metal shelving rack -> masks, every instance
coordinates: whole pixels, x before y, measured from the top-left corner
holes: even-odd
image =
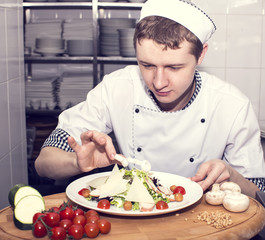
[[[94,87],[100,82],[100,77],[98,67],[99,65],[110,64],[136,64],[136,58],[134,57],[108,56],[106,57],[98,55],[98,12],[100,9],[111,10],[109,9],[122,10],[140,10],[143,4],[141,3],[115,2],[98,2],[98,0],[92,0],[92,2],[24,2],[23,5],[26,20],[29,15],[29,11],[32,9],[91,9],[92,11],[93,30],[94,50],[93,56],[83,57],[53,56],[55,57],[28,56],[25,55],[25,66],[27,66],[27,71],[30,76],[32,69],[32,64],[39,63],[82,63],[93,64],[93,71]]]

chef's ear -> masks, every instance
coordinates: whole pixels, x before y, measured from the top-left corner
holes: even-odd
[[[201,54],[198,60],[198,64],[199,66],[202,62],[205,56],[208,49],[208,44],[206,43],[204,44],[203,45],[203,49]]]

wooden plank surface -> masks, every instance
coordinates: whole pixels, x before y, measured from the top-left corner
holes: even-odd
[[[212,206],[205,203],[204,198],[197,203],[190,207],[174,213],[152,217],[123,217],[100,214],[102,218],[106,218],[111,222],[112,226],[111,233],[104,235],[99,235],[97,239],[133,240],[138,239],[136,240],[177,239],[231,239],[249,239],[257,234],[265,225],[265,211],[262,205],[257,201],[251,198],[249,209],[243,213],[231,213],[227,211],[221,206]],[[34,238],[30,230],[26,231],[19,230],[14,226],[13,219],[13,213],[12,208],[8,207],[0,211],[0,239],[34,239]],[[204,222],[197,220],[197,215],[204,211],[215,212],[219,210],[230,214],[233,221],[232,225],[223,229],[217,229]],[[48,196],[44,198],[47,209],[54,206],[58,206],[67,200],[65,193],[61,193]],[[41,239],[49,239],[47,237]]]

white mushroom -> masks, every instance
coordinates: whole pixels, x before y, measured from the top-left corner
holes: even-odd
[[[221,191],[220,188],[219,184],[215,183],[214,185],[213,183],[212,190],[208,192],[205,194],[205,198],[206,202],[212,205],[221,205],[223,202],[223,200],[225,196],[225,192]]]
[[[232,191],[236,192],[240,192],[241,194],[241,189],[239,185],[233,182],[225,182],[220,185],[220,189],[226,193],[227,195],[227,193],[231,193]]]
[[[249,206],[249,197],[239,192],[234,191],[230,193],[232,194],[228,194],[224,197],[223,202],[223,206],[228,210],[232,212],[242,212],[247,210]]]

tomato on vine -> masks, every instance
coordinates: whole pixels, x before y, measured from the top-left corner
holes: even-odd
[[[46,236],[47,232],[47,230],[44,224],[39,220],[35,222],[33,226],[32,232],[34,236],[38,238],[42,238],[42,237]]]
[[[51,211],[59,213],[60,212],[60,208],[58,207],[54,207],[50,208],[50,212]]]
[[[97,223],[99,227],[99,229],[102,234],[106,234],[110,232],[111,228],[111,225],[109,221],[105,219],[99,219],[99,221]]]
[[[54,227],[59,225],[60,220],[60,216],[59,213],[53,212],[46,212],[45,214],[45,218],[44,222],[50,227]]]
[[[68,230],[72,224],[73,224],[71,220],[67,219],[62,219],[59,224],[59,226],[65,228],[63,229]]]
[[[78,208],[74,210],[74,216],[83,215],[85,214],[83,210],[79,208]]]
[[[74,211],[71,207],[67,206],[60,209],[60,215],[61,219],[67,219],[72,220],[74,216]]]
[[[45,221],[45,213],[39,212],[38,212],[34,214],[33,217],[33,225],[38,219],[39,221],[40,217]]]
[[[99,226],[95,223],[87,223],[84,227],[85,232],[88,237],[90,238],[94,238],[98,235],[100,230],[99,231]]]
[[[51,240],[65,240],[67,235],[66,232],[66,230],[64,228],[60,227],[53,227],[51,230],[50,235],[51,236],[49,236]]]
[[[84,226],[86,224],[86,220],[85,216],[81,215],[78,215],[74,217],[72,222],[74,223],[72,224],[78,224]]]
[[[100,217],[95,215],[93,216],[89,216],[91,217],[86,218],[86,223],[97,223],[99,221]]]
[[[88,218],[91,216],[99,216],[98,212],[94,210],[89,210],[85,213],[85,217]]]
[[[84,233],[84,229],[82,225],[78,224],[73,224],[68,230],[68,235],[73,237],[76,240],[81,239],[83,237]]]

